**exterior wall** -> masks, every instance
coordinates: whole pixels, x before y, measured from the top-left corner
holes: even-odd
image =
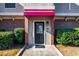
[[[45,38],[44,42],[45,40],[45,45],[51,45],[54,39],[53,36],[54,36],[52,32],[51,31],[51,25],[53,30],[54,29],[53,26],[54,26],[52,22],[52,26],[51,24],[51,20],[53,20],[52,17],[44,17],[40,16],[34,17],[35,16],[31,17],[26,17],[30,20],[28,20],[29,25],[28,23],[28,31],[29,29],[28,33],[29,31],[28,37],[28,41],[29,45],[34,45],[34,40],[35,42],[34,35],[34,26],[33,26],[35,21],[39,21],[37,22],[42,21],[46,22],[45,23],[45,28],[44,33],[45,31],[45,37],[43,38]],[[47,26],[46,21],[50,22],[49,23]],[[26,27],[26,26],[25,25],[25,27]],[[47,29],[48,29],[48,30],[47,31]],[[51,36],[51,34],[52,34],[52,35]]]
[[[18,27],[24,28],[24,19],[14,19],[16,20],[8,19],[2,19],[4,20],[0,21],[0,29],[3,29],[7,31],[13,30],[15,28],[20,28]]]
[[[28,37],[29,35],[29,31],[28,26],[29,28],[28,20],[29,20],[26,16],[25,18],[25,43],[27,46],[29,42],[27,41],[29,41]],[[30,35],[30,37],[31,37],[31,36]]]
[[[79,16],[79,3],[78,5],[75,3],[55,3],[54,6],[55,4],[55,9],[57,17],[58,16]]]
[[[55,3],[55,11],[58,13],[79,13],[79,5],[78,5],[75,3]],[[64,9],[64,7],[65,7],[65,8]]]
[[[17,3],[16,4],[16,8],[5,8],[5,3],[0,3],[0,15],[23,15],[24,11],[24,8],[21,4]]]
[[[1,19],[0,21],[0,26],[1,24]],[[0,28],[1,30],[1,25]]]
[[[39,9],[37,10],[41,9],[46,10],[44,9],[50,10],[54,10],[55,8],[54,4],[52,3],[21,3],[24,7],[24,9],[29,9],[33,10],[34,9]]]
[[[51,18],[51,45],[54,44],[54,33],[55,25],[54,27],[55,23],[55,19],[53,18]]]
[[[79,21],[67,21],[61,20],[63,21],[55,21],[55,29],[58,28],[79,28]]]

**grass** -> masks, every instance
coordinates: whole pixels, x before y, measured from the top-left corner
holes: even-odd
[[[19,52],[21,48],[14,48],[12,49],[4,50],[0,50],[0,56],[14,56]]]
[[[56,45],[56,46],[59,50],[64,56],[79,56],[79,47],[73,46],[64,46],[60,44]]]

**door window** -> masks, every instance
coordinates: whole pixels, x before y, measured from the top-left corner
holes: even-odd
[[[38,33],[42,34],[43,32],[43,25],[38,23],[37,25],[37,29],[36,33]]]

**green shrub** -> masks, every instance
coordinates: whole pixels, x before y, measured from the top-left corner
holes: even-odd
[[[79,45],[79,32],[75,32],[74,34],[73,32],[73,44],[75,45]]]
[[[55,32],[56,37],[55,35],[57,43],[61,43],[61,38],[63,33],[61,29],[56,29]]]
[[[79,40],[74,40],[73,43],[75,45],[79,45]]]
[[[56,29],[55,32],[56,37],[55,35],[57,43],[61,43],[62,38],[61,40],[61,38],[64,32],[66,33],[67,32],[74,32],[76,30],[72,29]]]
[[[4,29],[0,29],[0,31],[7,31]]]
[[[65,45],[69,44],[73,44],[73,36],[72,32],[64,32],[62,35],[61,40],[61,44]]]
[[[19,41],[17,42],[21,44],[22,42],[23,44],[24,38],[24,34],[25,36],[24,32],[24,28],[16,28],[14,30],[14,34],[17,41]]]
[[[61,41],[60,43],[63,44],[63,45],[68,43],[67,37],[69,36],[67,34],[69,33],[63,33],[61,39],[60,37]]]
[[[79,28],[74,28],[74,30],[77,30],[75,31],[79,32]]]
[[[5,49],[10,48],[13,44],[13,32],[0,32],[0,49]]]
[[[57,43],[65,45],[71,44],[74,45],[79,45],[79,28],[76,28],[72,29],[57,29],[56,32],[56,39]]]

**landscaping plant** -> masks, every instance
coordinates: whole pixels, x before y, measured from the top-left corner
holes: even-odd
[[[13,44],[13,32],[0,32],[0,49],[4,49],[11,48]]]
[[[24,40],[24,34],[25,36],[24,32],[24,28],[15,28],[14,30],[14,34],[16,39],[18,42],[18,43],[22,44]]]
[[[62,29],[60,30],[61,29],[58,30],[57,28],[56,33],[56,39],[57,43],[65,45],[79,45],[79,28],[76,28],[72,29]]]

